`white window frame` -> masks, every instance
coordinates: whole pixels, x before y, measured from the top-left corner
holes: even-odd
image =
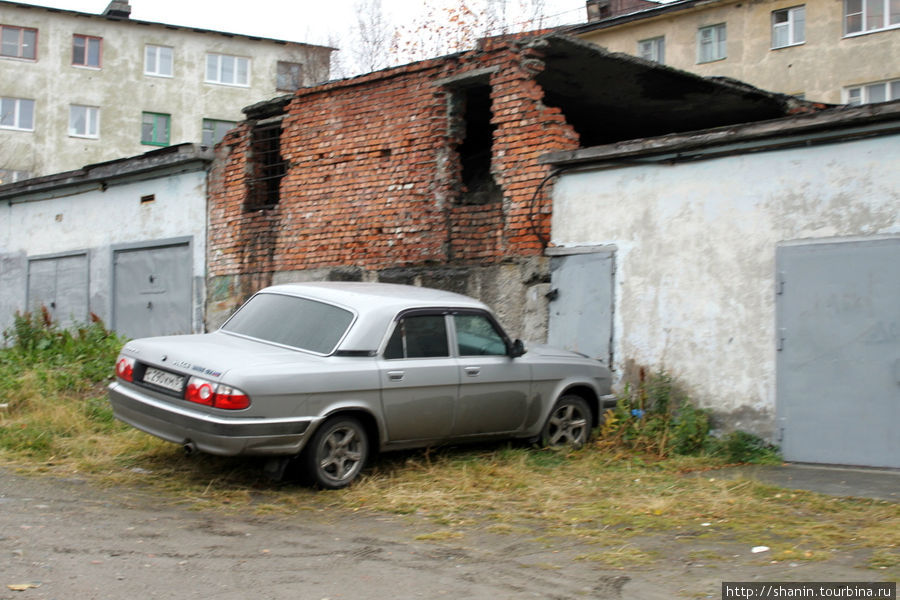
[[[99,107],[95,107],[82,105],[70,105],[69,118],[69,127],[68,125],[69,136],[82,138],[95,139],[99,139],[100,121],[100,112]],[[77,130],[74,125],[75,113],[84,111],[84,131]]]
[[[697,63],[699,64],[719,61],[727,58],[727,28],[726,23],[720,23],[698,28],[697,35]],[[704,56],[704,49],[710,48],[709,56]],[[711,40],[707,42],[704,38],[708,32]]]
[[[0,41],[4,36],[5,32],[13,32],[17,31],[16,54],[4,54],[0,50],[0,55],[4,58],[8,58],[31,61],[37,61],[37,50],[38,30],[34,28],[23,27],[10,25],[0,25]],[[30,43],[26,38],[27,32],[32,32]],[[2,42],[0,42],[0,48],[2,48]],[[28,50],[30,50],[30,57]]]
[[[844,88],[843,95],[843,100],[845,104],[856,105],[890,101],[900,99],[900,79],[894,79],[885,81],[868,83]],[[875,88],[882,88],[883,92],[883,99],[871,99]]]
[[[150,44],[146,44],[144,54],[144,74],[150,76],[172,78],[174,71],[174,50],[172,47]],[[168,72],[163,69],[164,65],[168,67]],[[168,55],[166,57],[166,51],[168,51]]]
[[[896,0],[843,0],[843,25],[844,37],[851,37],[881,31],[900,28],[900,12],[891,14],[892,5],[897,4]],[[879,5],[881,9],[881,18],[877,20],[877,16],[872,15],[872,8]],[[850,22],[854,16],[858,22],[851,27]],[[851,12],[851,3],[860,5]],[[870,24],[870,20],[881,22],[874,22]]]
[[[644,59],[661,64],[665,64],[665,36],[659,36],[638,41],[638,56]]]
[[[34,132],[35,110],[35,101],[30,99],[25,99],[9,97],[2,97],[0,100],[0,111],[2,111],[4,106],[8,107],[12,105],[12,125],[3,125],[0,118],[0,129]],[[30,124],[23,124],[23,116],[22,111],[23,103],[30,103],[31,109],[31,120]]]
[[[251,62],[250,58],[216,53],[207,53],[206,57],[205,82],[209,83],[239,87],[249,87],[251,74]],[[227,63],[232,62],[232,79],[229,81],[226,75],[227,71]],[[241,64],[243,67],[244,77],[244,81],[239,81],[238,75],[241,71]]]
[[[777,49],[804,44],[805,42],[805,5],[798,6],[772,11],[771,15],[772,23],[772,38],[771,49]],[[779,43],[777,38],[784,32],[784,43]],[[787,17],[785,21],[778,21],[779,14]]]

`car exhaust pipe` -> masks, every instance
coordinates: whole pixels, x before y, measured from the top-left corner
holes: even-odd
[[[183,444],[183,448],[186,455],[191,455],[197,452],[197,447],[192,441],[188,440]]]

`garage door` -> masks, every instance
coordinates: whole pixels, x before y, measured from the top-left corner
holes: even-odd
[[[883,240],[782,246],[777,249],[777,406],[783,456],[790,461],[870,466],[900,467],[900,238]]]
[[[48,310],[55,321],[63,327],[67,327],[75,323],[85,323],[88,317],[88,259],[86,254],[75,254],[66,256],[32,259],[28,263],[27,303],[29,311],[39,312],[43,306]]]
[[[119,250],[114,251],[114,327],[116,331],[130,338],[172,334],[190,333],[192,329],[192,257],[189,242],[171,245]]]

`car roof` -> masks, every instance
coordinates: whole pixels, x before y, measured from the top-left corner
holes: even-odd
[[[258,293],[278,293],[302,297],[329,303],[349,309],[357,314],[357,319],[347,336],[340,343],[338,350],[353,351],[377,349],[395,316],[401,311],[420,308],[464,308],[492,312],[487,305],[476,299],[457,293],[409,285],[368,282],[308,282],[277,285],[265,288]]]

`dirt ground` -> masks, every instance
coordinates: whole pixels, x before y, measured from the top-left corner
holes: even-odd
[[[218,600],[279,599],[302,600],[452,598],[493,600],[531,598],[556,599],[618,599],[721,598],[721,581],[882,581],[883,575],[864,567],[864,557],[841,552],[829,560],[805,563],[773,562],[746,543],[715,541],[697,537],[661,535],[649,541],[657,559],[647,566],[618,568],[583,558],[597,552],[597,548],[537,531],[510,534],[470,531],[460,538],[430,542],[416,537],[435,531],[435,525],[417,516],[360,514],[331,509],[276,516],[231,516],[160,503],[152,494],[143,491],[101,488],[90,482],[49,477],[25,477],[0,468],[0,599],[30,600],[35,599],[78,600],[140,598],[214,598]]]

